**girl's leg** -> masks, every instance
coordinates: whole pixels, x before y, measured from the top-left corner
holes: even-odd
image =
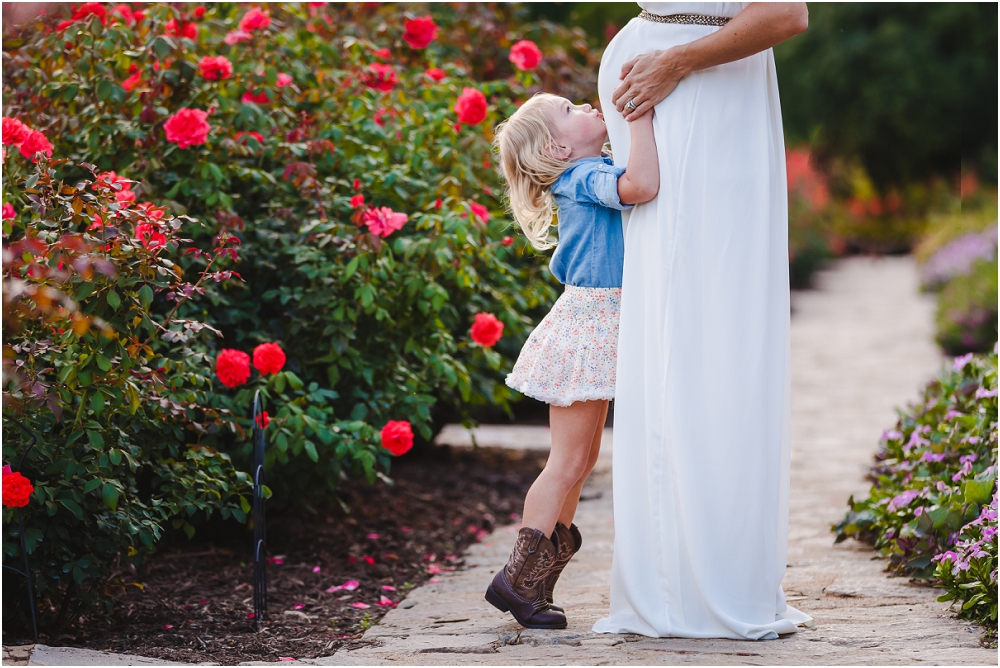
[[[546,536],[550,536],[566,502],[567,497],[589,470],[595,432],[606,416],[608,400],[577,402],[568,407],[550,406],[550,425],[552,437],[552,447],[545,467],[529,490],[525,500],[522,526],[539,530]]]
[[[571,489],[566,498],[557,521],[568,527],[572,524],[579,501],[583,485],[591,473],[597,462],[600,452],[601,442],[608,409],[608,402],[604,402],[604,407],[595,429],[585,470],[577,482]]]

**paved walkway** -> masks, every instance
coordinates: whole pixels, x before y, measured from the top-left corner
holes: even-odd
[[[439,583],[419,587],[364,635],[370,646],[303,663],[326,665],[439,664],[726,664],[950,664],[996,665],[997,652],[978,647],[979,631],[953,617],[937,599],[938,591],[885,575],[869,547],[850,541],[834,546],[829,527],[843,516],[848,495],[864,495],[868,487],[863,478],[882,430],[894,424],[894,408],[916,399],[919,389],[938,369],[942,361],[932,341],[932,300],[918,293],[915,267],[909,258],[852,258],[819,275],[816,290],[794,294],[792,326],[792,459],[788,570],[783,584],[789,601],[815,618],[813,627],[774,641],[655,639],[634,635],[611,636],[590,633],[593,622],[607,612],[613,533],[609,447],[584,491],[577,520],[585,540],[581,553],[567,566],[556,595],[569,612],[570,626],[564,631],[525,630],[482,600],[486,584],[507,558],[517,528],[500,528],[466,555],[467,570],[441,575]],[[476,433],[479,444],[547,448],[547,429],[541,427],[483,428]],[[462,429],[448,429],[441,440],[457,444],[469,439]],[[37,657],[55,666],[51,650]]]

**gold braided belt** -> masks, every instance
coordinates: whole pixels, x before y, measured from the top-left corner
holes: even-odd
[[[711,16],[696,14],[686,14],[658,15],[644,10],[640,13],[639,18],[658,23],[683,24],[688,24],[720,27],[725,25],[731,20],[730,17]]]

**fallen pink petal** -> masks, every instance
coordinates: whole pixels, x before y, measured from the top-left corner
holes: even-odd
[[[381,606],[396,607],[397,604],[387,597],[382,595],[377,603],[377,605]]]
[[[296,604],[293,606],[293,610],[301,610],[305,608],[305,604],[304,604],[298,603],[300,604]]]
[[[317,574],[321,572],[321,567],[318,565],[317,565],[313,567],[312,572]]]
[[[386,591],[396,591],[396,587],[395,587],[391,585],[382,585],[382,589]]]
[[[162,626],[164,630],[168,630],[174,628],[172,624],[166,624]]]
[[[378,540],[379,538],[379,534],[375,533],[370,533],[365,537],[371,540]]]
[[[350,580],[341,585],[341,588],[346,591],[352,591],[356,589],[360,586],[359,582],[354,580]]]
[[[371,607],[368,604],[358,601],[351,604],[351,607],[358,609],[367,609]]]

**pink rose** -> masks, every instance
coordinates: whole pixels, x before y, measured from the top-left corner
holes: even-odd
[[[440,82],[442,80],[446,77],[446,73],[439,68],[429,68],[425,73],[426,77],[427,76],[436,82]]]
[[[521,40],[512,45],[510,52],[509,59],[517,68],[523,71],[527,71],[535,69],[541,61],[542,57],[542,53],[536,44],[529,40]]]
[[[369,71],[365,72],[364,77],[364,83],[369,87],[386,92],[391,90],[398,81],[398,77],[394,67],[386,64],[374,63],[369,66]]]
[[[394,231],[400,230],[408,220],[408,215],[401,213],[397,213],[388,207],[381,207],[377,208],[372,208],[364,212],[363,217],[363,222],[369,229],[371,233],[384,238],[389,236]]]
[[[198,145],[206,142],[211,127],[206,120],[207,112],[198,109],[182,108],[169,118],[164,125],[167,140],[175,143],[182,149],[194,145]]]
[[[32,162],[36,161],[36,153],[41,152],[45,153],[48,158],[52,156],[53,147],[42,132],[35,130],[31,130],[18,146],[20,153],[26,158],[31,158]]]
[[[7,220],[15,218],[17,214],[12,204],[8,202],[3,204],[2,211],[2,219]]]
[[[3,145],[19,145],[27,137],[31,130],[27,125],[16,119],[4,116],[2,119],[2,141]]]
[[[127,92],[131,92],[142,84],[142,72],[137,71],[123,81],[121,85]]]
[[[486,223],[490,217],[487,207],[481,204],[473,202],[469,204],[472,212],[481,223]]]
[[[488,347],[492,347],[501,337],[505,325],[491,313],[478,313],[475,317],[470,333],[472,339],[481,346]]]
[[[454,109],[460,122],[469,125],[475,125],[481,122],[486,118],[487,112],[487,104],[485,96],[482,92],[475,88],[465,87],[456,102]]]
[[[233,72],[233,64],[224,56],[204,56],[199,63],[199,69],[201,74],[205,79],[212,80],[225,79],[230,77]]]
[[[266,28],[271,24],[271,20],[269,13],[258,8],[254,7],[247,12],[241,19],[239,25],[240,30],[249,32]]]
[[[429,43],[435,39],[438,28],[431,17],[422,17],[406,21],[403,38],[409,45],[412,49],[423,49],[427,47]]]
[[[252,35],[244,30],[240,29],[229,31],[225,36],[224,41],[227,45],[233,45],[239,42],[252,39]]]
[[[407,421],[403,421],[389,420],[381,431],[381,441],[382,447],[388,450],[394,455],[399,456],[404,454],[412,448],[413,442],[413,435],[411,424]]]
[[[283,73],[277,73],[276,87],[285,87],[291,85],[293,81],[292,77],[290,75]]]

